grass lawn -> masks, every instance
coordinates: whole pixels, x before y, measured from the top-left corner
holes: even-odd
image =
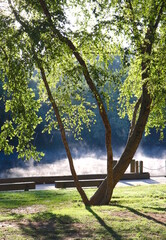
[[[76,190],[74,189],[47,191],[12,192],[0,192],[0,240],[4,239],[5,240],[28,240],[32,239],[41,240],[57,239],[60,240],[64,239],[68,240],[73,239],[89,240],[134,239],[153,239],[166,240],[166,185],[149,185],[145,186],[125,187],[119,187],[115,189],[112,201],[109,206],[90,207],[86,208],[84,207]],[[90,197],[95,189],[87,189],[86,191]]]

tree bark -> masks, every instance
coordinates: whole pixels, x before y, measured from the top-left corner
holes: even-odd
[[[44,69],[41,64],[38,64],[39,70],[40,68],[42,78],[46,89],[47,91],[48,96],[53,108],[57,119],[60,130],[61,136],[66,152],[69,162],[71,172],[77,189],[83,201],[83,202],[86,206],[90,205],[90,203],[87,197],[87,196],[84,191],[79,182],[74,166],[72,157],[69,146],[67,141],[64,127],[60,116],[58,108],[54,99],[51,93],[51,91],[48,84],[45,73]]]
[[[114,171],[114,186],[115,186],[123,175],[130,163],[139,145],[142,138],[143,133],[145,129],[146,124],[150,112],[151,98],[148,92],[146,85],[144,85],[143,88],[143,94],[141,108],[140,112],[139,117],[136,124],[134,129],[133,132],[129,138],[123,153],[117,165],[115,166]]]
[[[142,94],[141,99],[138,100],[138,104],[135,105],[140,105],[141,103],[141,106],[138,119],[135,125],[135,116],[136,112],[133,113],[134,120],[134,124],[132,126],[132,131],[130,132],[126,146],[118,162],[114,168],[113,171],[113,185],[111,190],[113,193],[113,190],[116,185],[122,177],[131,162],[134,155],[139,145],[150,113],[150,109],[152,101],[150,94],[149,94],[147,86],[148,82],[147,80],[149,76],[149,68],[150,60],[147,60],[143,58],[142,61],[142,82],[146,82],[147,83],[143,84],[142,90]],[[143,55],[151,55],[152,48],[154,41],[156,32],[165,4],[166,3],[162,2],[159,12],[154,24],[150,22],[149,26],[146,33],[144,42],[141,47],[142,52],[140,53]],[[106,186],[107,177],[102,184],[100,186],[93,197],[90,199],[90,203],[96,205],[100,200],[102,204],[102,197],[101,197],[106,190],[107,188],[107,184]],[[135,111],[137,111],[138,106],[136,106]]]
[[[138,147],[141,140],[150,111],[151,99],[149,94],[148,93],[146,86],[143,86],[143,96],[142,101],[141,108],[138,120],[132,134],[129,138],[123,153],[120,158],[120,159],[116,165],[113,170],[113,185],[110,187],[113,187],[109,190],[113,192],[114,188],[119,181],[121,179],[130,163]],[[98,205],[98,202],[101,202],[102,205],[102,197],[101,197],[106,190],[107,189],[106,178],[102,184],[100,186],[93,197],[90,200],[90,204],[94,205]]]
[[[99,112],[103,122],[105,129],[105,136],[107,155],[107,177],[106,182],[107,180],[107,186],[102,196],[102,204],[108,204],[110,200],[112,195],[113,177],[113,155],[111,141],[111,127],[109,121],[103,102],[99,93],[96,87],[91,78],[86,64],[84,60],[80,54],[77,50],[72,41],[66,37],[62,35],[58,29],[56,29],[52,21],[50,13],[44,0],[39,0],[40,4],[53,32],[59,39],[59,40],[67,45],[74,55],[78,62],[82,68],[83,74],[88,85],[96,100],[98,106]],[[101,201],[98,202],[97,198],[96,201],[95,201],[97,205],[101,204]],[[92,203],[91,201],[90,204]]]

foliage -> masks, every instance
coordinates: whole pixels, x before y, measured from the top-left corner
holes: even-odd
[[[1,72],[1,81],[3,84],[3,90],[6,92],[5,97],[5,112],[8,113],[8,119],[4,123],[4,124],[1,128],[1,141],[0,148],[4,150],[6,154],[12,153],[14,148],[11,141],[16,137],[18,138],[17,150],[19,153],[19,157],[23,158],[25,155],[27,159],[33,157],[38,159],[38,155],[34,146],[32,142],[35,131],[36,126],[41,122],[41,118],[37,114],[40,107],[40,103],[38,100],[36,101],[34,93],[32,89],[28,86],[31,75],[29,71],[33,64],[29,58],[25,64],[22,59],[28,57],[25,50],[25,52],[21,52],[21,48],[18,53],[18,46],[23,45],[19,43],[21,40],[18,35],[16,40],[16,34],[10,26],[9,21],[2,20],[2,15],[1,17],[1,29],[6,29],[6,36],[1,31],[1,54],[2,56],[0,64]],[[6,45],[3,43],[6,42]]]
[[[50,107],[46,115],[46,120],[48,123],[44,130],[50,132],[57,127],[57,123],[47,95],[46,90],[42,82],[40,72],[33,77],[34,68],[39,68],[35,58],[41,59],[44,66],[47,72],[47,77],[52,94],[57,103],[66,132],[67,131],[73,132],[75,138],[81,138],[81,133],[83,125],[89,128],[94,121],[94,113],[95,103],[88,101],[87,96],[88,88],[83,77],[82,69],[76,62],[67,46],[49,33],[47,23],[43,18],[40,6],[34,1],[26,1],[26,7],[24,1],[19,1],[17,7],[20,15],[15,23],[13,16],[1,16],[1,68],[3,72],[1,78],[4,90],[7,92],[8,97],[5,101],[5,111],[10,113],[10,120],[5,123],[1,130],[1,149],[4,149],[5,153],[11,153],[14,148],[10,143],[14,136],[18,138],[17,150],[20,157],[28,159],[32,157],[36,159],[40,158],[40,154],[35,153],[35,149],[32,145],[34,138],[34,133],[37,125],[41,123],[41,118],[39,115],[39,109],[42,103],[47,103]],[[74,42],[78,50],[80,50],[88,66],[89,71],[93,78],[100,93],[106,101],[108,109],[111,96],[109,90],[116,87],[118,73],[111,70],[109,66],[113,58],[114,47],[100,34],[101,30],[96,33],[89,33],[79,28],[75,33],[68,29],[67,32]],[[50,5],[50,12],[56,16],[53,20],[58,30],[63,31],[67,22],[64,9],[62,2]],[[36,101],[35,90],[30,88],[30,79],[37,81],[39,89],[39,100]],[[18,24],[18,20],[22,25]]]
[[[75,183],[85,205],[93,205],[108,204],[111,198],[114,187],[123,175],[131,161],[140,143],[144,131],[149,134],[149,128],[154,127],[161,132],[161,138],[163,138],[163,130],[166,124],[165,108],[164,104],[166,97],[165,80],[166,64],[160,60],[160,51],[166,52],[165,43],[166,2],[161,0],[151,1],[125,0],[104,1],[104,5],[97,1],[70,1],[55,1],[50,4],[48,0],[28,1],[15,1],[7,0],[11,14],[1,16],[2,21],[1,44],[1,63],[3,87],[8,92],[8,98],[5,103],[5,110],[11,112],[11,120],[6,121],[1,129],[1,147],[7,153],[13,152],[13,148],[9,141],[16,137],[18,138],[17,150],[20,157],[31,157],[40,158],[40,154],[36,152],[32,144],[34,130],[41,121],[39,110],[42,101],[51,106],[46,116],[47,124],[46,130],[50,132],[54,129],[59,128]],[[105,131],[105,144],[107,156],[107,177],[89,201],[80,184],[75,170],[71,153],[66,136],[66,131],[73,131],[75,138],[79,137],[84,123],[89,129],[95,115],[93,111],[96,103]],[[128,115],[131,125],[126,146],[116,166],[113,169],[112,132],[111,123],[107,111],[114,96],[113,91],[119,89],[120,95],[119,101],[122,108],[122,116]],[[28,86],[34,69],[38,71],[37,78],[39,89],[39,100],[35,99],[34,91]],[[73,5],[76,9],[80,9],[81,15],[75,14],[75,29],[67,18],[68,11],[72,11]],[[117,71],[110,67],[117,55],[121,57],[122,66]],[[94,98],[94,104],[88,102],[85,92],[87,88]],[[127,47],[123,47],[128,39]],[[125,72],[125,79],[121,78]]]
[[[132,120],[133,112],[136,103],[141,96],[142,88],[143,84],[147,83],[149,92],[152,99],[152,103],[151,110],[146,127],[146,135],[150,133],[150,128],[156,128],[157,131],[160,131],[160,138],[163,139],[163,131],[166,125],[166,110],[165,106],[166,92],[166,82],[165,78],[166,68],[165,57],[164,57],[166,49],[165,46],[165,40],[166,36],[165,31],[165,12],[164,1],[121,1],[121,6],[119,9],[118,3],[115,4],[116,12],[115,19],[117,20],[117,24],[121,33],[125,35],[129,42],[125,52],[128,60],[127,61],[130,65],[127,72],[127,76],[120,90],[121,91],[120,104],[123,106],[121,114],[122,118],[126,113],[128,116],[130,121]],[[142,61],[146,62],[148,72],[148,76],[142,81],[143,72],[142,67]],[[145,54],[146,45],[152,44],[150,52]],[[160,22],[158,29],[156,30],[158,22]]]

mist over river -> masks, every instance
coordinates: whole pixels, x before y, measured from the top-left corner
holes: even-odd
[[[66,175],[71,175],[67,158],[63,157],[58,160],[54,160],[55,156],[52,153],[52,160],[42,162],[38,163],[31,159],[28,163],[27,161],[23,166],[18,166],[7,169],[1,172],[0,176],[1,178],[16,177],[39,176],[43,176]],[[80,156],[82,157],[76,156],[79,154],[75,154],[74,163],[76,170],[78,174],[85,174],[106,173],[106,156],[100,152],[96,153],[88,152],[90,153],[85,153]],[[143,172],[149,172],[151,176],[166,176],[166,150],[162,152],[160,158],[144,155],[140,149],[136,154],[134,158],[136,160],[143,160]],[[114,154],[114,159],[116,160],[120,159],[118,153]],[[46,154],[45,159],[47,160],[47,156]],[[48,158],[50,158],[50,155],[48,155]],[[129,169],[126,171],[129,172]]]

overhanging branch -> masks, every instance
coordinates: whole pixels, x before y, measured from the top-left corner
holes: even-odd
[[[67,141],[64,127],[61,118],[58,107],[52,95],[46,76],[44,67],[43,67],[42,63],[39,59],[33,47],[32,48],[33,56],[36,64],[39,69],[40,70],[42,79],[45,86],[46,92],[47,90],[48,97],[52,106],[57,119],[58,124],[60,129],[62,139],[66,152],[69,162],[71,172],[77,189],[80,194],[85,205],[89,205],[90,204],[89,200],[86,195],[84,191],[79,182],[74,166],[72,157],[69,146]],[[35,42],[31,35],[29,33],[29,27],[26,23],[22,21],[19,15],[12,5],[10,0],[8,0],[10,6],[17,20],[24,28],[30,39],[35,46]]]
[[[140,105],[142,100],[142,95],[138,100],[135,105],[132,119],[130,129],[129,136],[127,137],[131,137],[132,134],[134,130],[136,122],[136,119],[138,111]]]
[[[160,8],[159,13],[156,19],[156,21],[153,27],[154,29],[155,30],[156,30],[159,24],[163,11],[163,10],[166,5],[166,1],[163,0]]]
[[[86,64],[80,53],[78,51],[74,45],[72,41],[65,36],[61,34],[59,30],[55,27],[52,21],[51,15],[44,0],[39,0],[40,3],[44,13],[51,27],[53,32],[60,40],[61,41],[67,45],[72,52],[82,68],[83,72],[83,74],[88,85],[94,95],[95,98],[98,106],[99,111],[103,121],[106,130],[108,127],[111,134],[111,129],[110,125],[106,112],[103,102],[99,93],[91,78]]]

